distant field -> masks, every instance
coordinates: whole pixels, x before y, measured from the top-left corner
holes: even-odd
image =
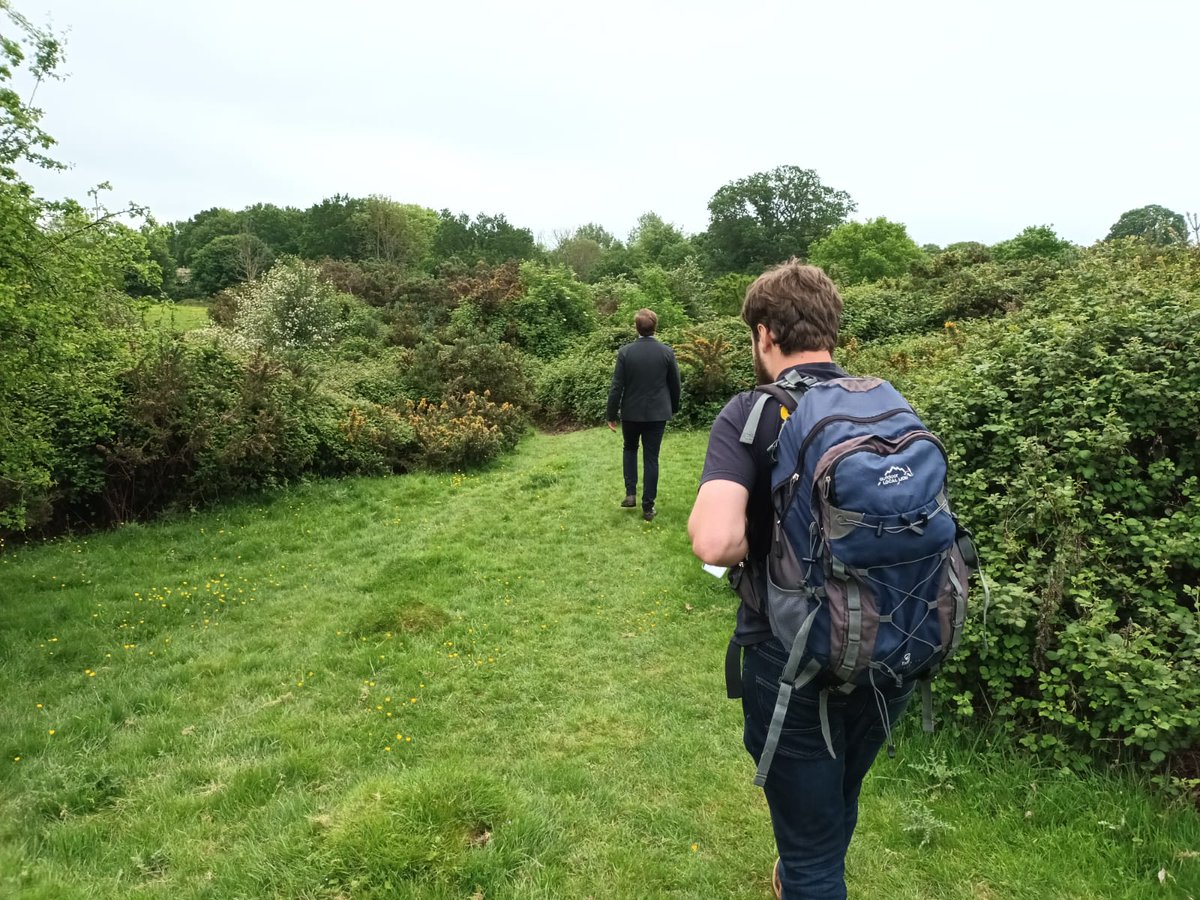
[[[773,848],[767,811],[741,743],[741,707],[725,699],[721,665],[735,607],[730,592],[691,557],[684,529],[706,436],[667,433],[658,517],[652,524],[621,508],[620,437],[596,430],[534,436],[485,473],[323,481],[149,524],[0,552],[0,896],[7,898],[387,898],[481,900],[768,900]],[[1039,765],[987,731],[944,729],[929,737],[910,716],[902,725],[897,759],[882,759],[866,781],[860,826],[848,860],[851,897],[867,900],[1121,900],[1200,897],[1200,816],[1185,804],[1169,805],[1131,778],[1099,770],[1087,778]]]
[[[146,322],[151,325],[163,324],[178,332],[185,332],[209,325],[208,304],[200,303],[177,303],[163,302],[152,305],[145,313]]]

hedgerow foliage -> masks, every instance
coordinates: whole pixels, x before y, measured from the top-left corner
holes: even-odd
[[[597,330],[585,338],[578,339],[563,353],[540,368],[536,380],[535,399],[538,417],[546,423],[598,424],[604,421],[608,394],[612,378],[616,351],[634,337],[633,329],[619,325]]]
[[[1007,318],[943,329],[944,334],[860,353],[853,363],[893,377],[950,448],[955,506],[977,533],[994,593],[984,653],[982,622],[977,620],[963,652],[948,666],[960,712],[989,711],[1025,745],[1053,749],[1068,763],[1091,753],[1128,753],[1156,764],[1200,739],[1200,252],[1127,243],[1090,251]]]

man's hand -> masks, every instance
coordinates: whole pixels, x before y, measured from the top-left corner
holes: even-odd
[[[700,488],[688,522],[688,531],[694,554],[702,561],[711,565],[726,566],[735,565],[746,557],[748,546],[746,531],[746,514],[749,492],[745,487],[735,482],[723,480],[712,480],[704,483]]]
[[[610,430],[614,432],[618,431],[617,426],[617,422],[612,421],[608,421],[607,424]]]

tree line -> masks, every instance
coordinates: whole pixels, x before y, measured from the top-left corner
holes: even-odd
[[[163,225],[149,222],[139,230],[162,277],[160,282],[130,280],[131,292],[177,298],[211,296],[238,283],[255,279],[281,256],[380,262],[403,270],[433,272],[448,264],[537,260],[567,265],[579,280],[591,283],[607,277],[632,277],[647,264],[672,269],[692,258],[706,278],[752,274],[793,255],[825,267],[843,285],[895,276],[947,248],[916,244],[903,224],[882,217],[863,222],[848,221],[858,206],[846,191],[824,186],[815,171],[787,165],[739,179],[720,187],[709,201],[710,224],[705,231],[691,236],[653,212],[644,213],[624,241],[594,222],[554,234],[551,246],[540,245],[531,230],[511,224],[503,213],[470,215],[399,202],[381,195],[355,197],[339,194],[303,209],[258,202],[239,211],[216,207],[198,212],[187,220]],[[1124,212],[1109,230],[1106,240],[1137,236],[1159,247],[1188,243],[1189,231],[1200,239],[1200,224],[1162,206],[1151,205]],[[1068,244],[1047,226],[1032,226],[993,249],[999,255],[1052,255]]]

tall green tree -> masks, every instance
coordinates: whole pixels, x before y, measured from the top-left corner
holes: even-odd
[[[445,209],[439,214],[441,221],[434,247],[434,255],[441,260],[456,259],[471,266],[481,261],[495,266],[508,260],[529,260],[539,257],[539,251],[533,235],[529,229],[512,226],[503,214],[491,215],[481,213],[473,220],[464,213],[456,215]]]
[[[1188,228],[1184,216],[1160,205],[1148,205],[1124,212],[1109,230],[1106,240],[1133,237],[1140,238],[1154,245],[1163,246],[1187,243]]]
[[[612,234],[598,224],[588,223],[572,231],[559,235],[555,246],[550,255],[552,261],[565,265],[572,269],[580,280],[587,282],[594,281],[598,276],[597,267],[606,258],[617,252],[624,253],[624,247]]]
[[[838,226],[827,236],[812,244],[809,251],[809,262],[824,269],[839,285],[855,284],[908,273],[913,264],[925,259],[924,254],[908,234],[905,226],[880,217],[863,223],[851,222]]]
[[[236,235],[244,230],[242,221],[238,214],[226,208],[214,207],[197,213],[184,222],[176,224],[170,249],[174,257],[184,266],[191,266],[195,255],[215,238],[226,235]]]
[[[757,173],[723,185],[709,201],[710,223],[703,242],[712,268],[719,272],[753,272],[795,256],[805,258],[812,243],[826,236],[857,208],[848,193],[825,186],[813,170],[790,166],[780,166],[768,172]]]
[[[362,208],[364,201],[341,194],[337,194],[309,207],[305,212],[300,238],[300,255],[313,260],[323,258],[358,259],[362,236],[356,226],[355,216]]]
[[[581,281],[588,281],[591,273],[604,254],[604,248],[592,238],[578,236],[576,232],[562,236],[549,255],[553,262],[568,266]]]
[[[354,222],[361,235],[361,254],[363,258],[377,259],[406,268],[419,268],[429,264],[440,224],[439,216],[435,211],[413,204],[402,204],[380,195],[372,195],[365,199],[354,217]]]
[[[696,248],[680,229],[664,220],[661,216],[651,211],[640,216],[635,227],[630,234],[628,244],[631,258],[630,263],[636,268],[654,264],[668,269],[678,267],[689,257],[696,255]]]
[[[198,295],[210,296],[224,289],[245,281],[251,281],[263,274],[270,268],[273,258],[270,248],[256,236],[247,232],[216,237],[195,254],[190,276],[190,284]]]
[[[305,218],[304,211],[294,207],[281,207],[268,203],[258,203],[247,207],[238,214],[244,229],[257,237],[267,245],[276,256],[299,253]]]
[[[1074,254],[1077,248],[1071,242],[1059,237],[1050,226],[1028,226],[1015,237],[997,244],[991,248],[992,257],[1000,262],[1023,261],[1039,258],[1056,259],[1064,259]]]

